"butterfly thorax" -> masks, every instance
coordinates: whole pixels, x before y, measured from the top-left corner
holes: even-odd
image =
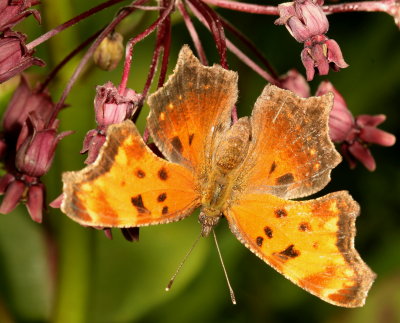
[[[207,175],[207,179],[202,190],[202,209],[200,215],[199,220],[202,225],[202,235],[206,236],[217,223],[227,202],[231,197],[233,188],[236,182],[238,175],[238,169],[246,157],[251,139],[251,127],[248,117],[239,119],[229,130],[220,136],[212,163],[211,169]]]

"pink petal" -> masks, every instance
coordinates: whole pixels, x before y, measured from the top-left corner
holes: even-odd
[[[5,214],[9,213],[15,209],[15,208],[18,204],[25,190],[25,184],[20,181],[16,180],[9,185],[5,193],[5,195],[1,204],[0,208],[0,212],[1,214]]]
[[[369,149],[357,141],[350,145],[349,148],[349,152],[365,166],[368,170],[373,171],[376,169],[376,164],[374,159]]]
[[[313,58],[311,57],[310,50],[309,48],[304,48],[301,53],[301,59],[303,64],[306,69],[307,81],[311,81],[314,77],[315,71],[314,67],[315,65]]]
[[[54,200],[49,204],[50,207],[55,208],[60,208],[63,200],[64,198],[64,193],[61,194]]]
[[[28,199],[26,205],[26,206],[31,217],[34,222],[41,223],[42,221],[42,213],[44,205],[44,184],[39,184],[41,185],[37,185],[31,186],[28,192]]]
[[[368,126],[375,127],[379,125],[385,121],[386,120],[386,116],[382,114],[378,115],[373,115],[375,116],[369,115],[358,115],[356,118],[356,124],[360,126],[361,127]]]
[[[373,127],[367,126],[363,128],[362,128],[360,132],[360,138],[367,143],[371,143],[378,144],[384,146],[391,146],[395,144],[396,138],[395,136],[391,134],[380,129]]]
[[[15,177],[12,175],[8,173],[1,177],[0,182],[0,193],[1,195],[4,194],[7,189],[8,185],[13,181],[15,180]]]

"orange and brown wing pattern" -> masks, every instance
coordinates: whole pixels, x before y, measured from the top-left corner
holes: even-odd
[[[339,163],[341,159],[329,137],[328,128],[328,120],[333,98],[331,94],[320,97],[313,97],[305,99],[299,97],[292,92],[269,85],[264,90],[256,102],[251,118],[253,142],[249,149],[248,157],[243,170],[244,184],[250,190],[269,193],[286,198],[295,198],[309,195],[322,189],[330,180],[330,171]]]
[[[363,305],[369,289],[376,276],[362,260],[354,248],[355,220],[359,212],[359,206],[346,191],[340,191],[317,199],[306,201],[289,201],[267,194],[252,194],[244,195],[225,212],[232,231],[243,244],[259,257],[293,282],[311,293],[332,304],[347,307],[357,307]]]
[[[159,158],[146,146],[136,128],[131,121],[126,121],[121,124],[110,126],[107,136],[107,140],[96,162],[80,171],[63,173],[63,177],[65,198],[60,209],[78,223],[85,225],[107,227],[125,227],[142,226],[177,221],[190,214],[199,204],[199,195],[195,186],[193,174],[184,167]]]
[[[231,110],[237,99],[237,73],[226,70],[216,65],[209,67],[203,66],[192,53],[188,46],[183,46],[180,52],[178,61],[173,74],[165,85],[149,97],[148,102],[150,109],[148,120],[148,126],[153,139],[158,147],[167,159],[196,171],[210,161],[215,148],[214,145],[215,137],[230,127]]]

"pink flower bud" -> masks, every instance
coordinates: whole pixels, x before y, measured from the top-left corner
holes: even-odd
[[[33,14],[37,21],[40,23],[41,18],[39,12],[36,10],[26,10],[29,8],[39,3],[39,1],[25,0],[0,0],[0,31],[3,31],[14,26],[31,14]]]
[[[22,135],[24,131],[21,131],[21,135],[17,143],[16,164],[16,168],[22,173],[32,177],[42,177],[49,169],[53,159],[56,147],[59,141],[60,140],[72,132],[64,132],[58,135],[56,130],[58,125],[57,119],[50,128],[46,128],[43,121],[33,112],[32,112],[24,126],[28,129],[27,136]]]
[[[296,1],[287,3],[279,4],[278,7],[280,18],[275,21],[275,24],[284,25],[295,39],[299,42],[304,42],[314,36],[324,34],[328,31],[329,25],[328,21],[320,5],[317,4],[311,0],[296,0]]]
[[[0,83],[1,83],[20,73],[29,67],[33,65],[43,66],[46,64],[41,60],[32,56],[34,52],[33,50],[28,50],[25,45],[26,36],[20,33],[11,31],[5,31],[0,37]]]
[[[140,100],[141,100],[142,96],[131,89],[126,88],[123,95],[119,94],[118,90],[110,81],[102,86],[98,86],[96,89],[96,96],[94,101],[94,105],[96,117],[96,121],[99,126],[107,126],[112,124],[119,123],[127,119],[131,118],[137,107]]]
[[[280,77],[280,83],[282,87],[282,88],[287,89],[291,91],[304,98],[306,98],[310,96],[310,88],[307,81],[305,79],[297,70],[293,69],[288,71],[288,73]]]
[[[15,91],[11,100],[3,116],[3,131],[15,137],[19,135],[20,131],[30,112],[35,111],[43,120],[47,120],[50,116],[54,107],[54,104],[48,94],[43,92],[38,93],[30,89],[27,81],[24,76],[21,76],[21,80],[19,86]]]

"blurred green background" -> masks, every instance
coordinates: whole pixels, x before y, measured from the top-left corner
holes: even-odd
[[[338,190],[348,190],[361,205],[361,214],[357,221],[356,248],[378,276],[362,309],[344,309],[325,303],[294,285],[261,261],[235,239],[224,219],[216,229],[225,263],[238,301],[236,306],[232,305],[216,250],[211,238],[202,239],[186,263],[170,292],[163,290],[200,230],[196,215],[177,223],[140,229],[140,243],[130,243],[123,239],[119,231],[114,229],[114,241],[107,240],[102,232],[79,226],[57,210],[48,208],[42,225],[32,222],[23,205],[10,214],[0,216],[0,322],[116,323],[137,322],[400,322],[400,185],[399,144],[389,148],[371,147],[377,162],[377,171],[370,173],[360,165],[352,171],[344,161],[332,172],[332,182],[318,196]],[[380,128],[399,136],[400,64],[400,33],[391,16],[381,13],[345,13],[331,16],[328,36],[338,41],[350,67],[338,73],[331,73],[326,77],[316,77],[311,86],[314,92],[321,80],[329,79],[342,94],[354,114],[386,114],[388,119]],[[96,87],[110,80],[119,84],[122,67],[121,63],[114,72],[104,72],[90,64],[74,87],[67,100],[69,107],[60,112],[61,130],[74,130],[75,134],[64,139],[59,145],[52,169],[44,178],[48,191],[48,203],[61,193],[60,172],[82,168],[84,157],[79,154],[85,133],[94,127],[93,99]],[[275,17],[261,16],[217,10],[257,44],[280,74],[294,67],[304,74],[299,57],[302,45],[295,42],[283,26],[274,26]],[[31,81],[40,80],[70,51],[91,34],[111,20],[118,5],[88,19],[51,39],[37,48],[37,55],[48,63],[46,68],[32,68],[27,71]],[[101,1],[57,1],[43,0],[40,9],[43,21],[40,27],[31,16],[16,28],[29,34],[29,41]],[[230,67],[239,72],[239,115],[248,115],[257,97],[265,85],[265,81],[238,61],[234,56],[229,55]],[[139,93],[142,89],[153,51],[154,35],[136,46],[128,85]],[[126,39],[143,30],[156,18],[156,13],[138,13],[126,19],[118,29],[125,34]],[[174,65],[178,52],[183,43],[192,44],[179,13],[174,13],[170,71]],[[79,56],[64,68],[49,88],[56,101],[78,61]],[[196,22],[201,37],[212,62],[217,60],[215,46],[209,33]],[[0,103],[3,111],[17,83],[14,79],[1,88]],[[139,118],[138,126],[143,131],[147,106]]]

